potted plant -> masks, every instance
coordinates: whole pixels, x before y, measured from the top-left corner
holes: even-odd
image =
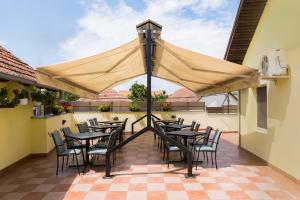
[[[27,105],[28,103],[29,94],[27,90],[23,89],[22,89],[20,93],[19,92],[18,97],[20,101],[19,105]]]
[[[169,102],[161,102],[160,107],[161,105],[161,110],[164,111],[171,111],[172,110],[171,105],[171,103]]]
[[[42,100],[43,96],[42,95],[41,90],[37,89],[34,89],[31,94],[31,96],[33,103],[34,106],[40,106],[42,104]]]
[[[73,112],[73,107],[70,103],[66,102],[62,104],[64,105],[63,106],[66,113],[70,113]]]
[[[130,111],[135,112],[136,112],[140,111],[140,107],[138,103],[137,102],[133,102],[129,104],[129,107]]]
[[[114,121],[118,121],[120,119],[116,116],[114,117],[113,118]]]
[[[64,107],[63,106],[56,103],[54,103],[53,105],[52,103],[51,110],[52,108],[52,112],[54,115],[58,115],[62,113],[63,111],[64,113]]]
[[[104,112],[109,112],[111,109],[111,105],[109,104],[104,104],[98,107],[98,109],[99,111]]]
[[[8,93],[6,88],[1,88],[0,91],[0,106],[5,107],[3,106],[7,106],[9,103],[8,97]]]

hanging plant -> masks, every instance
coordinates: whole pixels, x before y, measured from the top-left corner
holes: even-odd
[[[0,106],[7,106],[9,104],[8,93],[6,88],[1,88],[0,91]]]
[[[20,103],[18,104],[23,105],[27,105],[28,103],[29,94],[27,90],[23,89],[22,89],[20,93],[17,95],[15,96],[18,96]]]
[[[42,104],[42,100],[43,96],[40,89],[34,88],[31,94],[31,97],[34,105],[36,106],[40,106]]]

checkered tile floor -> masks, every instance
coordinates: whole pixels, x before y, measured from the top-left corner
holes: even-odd
[[[147,199],[162,200],[166,199],[175,200],[184,200],[189,199],[193,200],[216,199],[235,199],[242,200],[251,199],[255,200],[274,199],[284,200],[293,199],[300,199],[300,187],[282,175],[274,171],[252,155],[238,148],[236,144],[237,138],[237,134],[223,134],[220,144],[218,156],[219,169],[217,171],[210,163],[205,163],[196,170],[194,169],[195,178],[187,180],[184,176],[186,172],[186,166],[182,164],[171,164],[169,170],[162,160],[162,154],[158,149],[153,137],[152,133],[149,132],[126,146],[117,154],[117,162],[112,169],[113,179],[103,179],[104,171],[104,167],[96,167],[91,169],[87,174],[78,176],[75,169],[66,169],[57,176],[55,175],[56,158],[54,152],[48,158],[36,158],[26,163],[0,179],[0,198],[9,200],[20,199],[31,199],[56,200],[67,199],[74,200],[78,199],[99,200],[103,199],[108,200],[140,200]],[[180,156],[172,154],[170,159],[177,160]],[[98,161],[103,163],[103,158]]]

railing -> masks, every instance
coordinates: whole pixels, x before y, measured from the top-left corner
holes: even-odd
[[[111,111],[116,112],[126,112],[130,111],[129,108],[130,102],[119,102],[99,101],[76,101],[71,103],[73,107],[75,112],[80,112],[97,111],[99,106],[104,105],[110,104],[111,106],[110,112]],[[205,109],[205,103],[203,102],[170,102],[170,106],[172,111],[193,111],[191,110],[204,111]],[[162,110],[160,103],[156,102],[154,103],[153,104],[153,109],[154,111],[158,111]],[[140,111],[146,111],[147,105],[146,107],[146,102],[140,102]]]

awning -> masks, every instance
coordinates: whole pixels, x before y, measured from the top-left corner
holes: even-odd
[[[136,77],[145,74],[145,60],[143,39],[140,37],[124,45],[109,51],[88,57],[53,65],[37,68],[37,79],[40,84],[71,92],[80,96],[95,99],[100,92],[106,89],[111,88],[128,80]],[[256,86],[258,81],[258,73],[256,69],[243,66],[188,50],[181,48],[159,38],[154,39],[153,60],[153,76],[155,76],[181,85],[201,95],[208,95],[236,90]]]

